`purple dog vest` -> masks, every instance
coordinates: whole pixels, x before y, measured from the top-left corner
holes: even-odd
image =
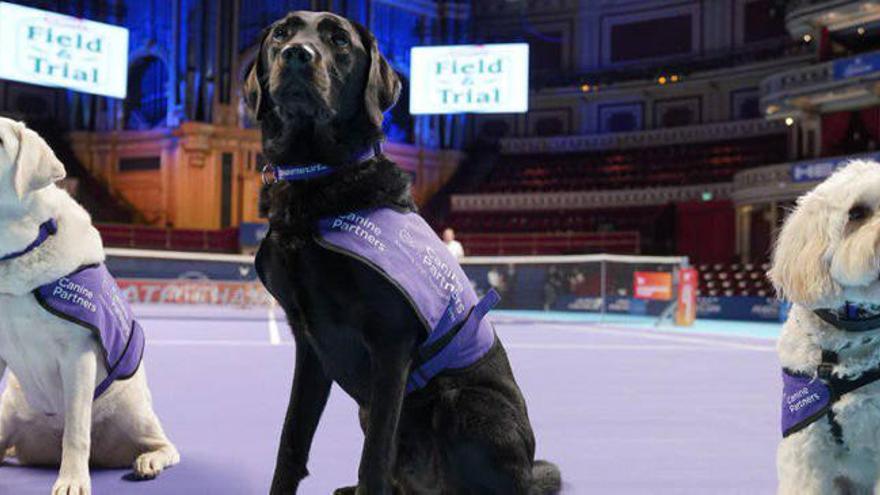
[[[831,388],[819,376],[810,376],[783,370],[783,389],[781,426],[784,437],[803,429],[827,414],[831,407],[833,400]]]
[[[325,248],[356,258],[377,271],[397,287],[413,308],[426,328],[427,338],[420,347],[407,384],[407,393],[423,388],[435,376],[445,370],[464,368],[476,362],[490,350],[495,340],[494,328],[483,318],[500,298],[494,290],[480,300],[457,261],[422,217],[415,213],[403,213],[387,208],[381,208],[342,215],[321,220],[316,241]]]
[[[40,305],[55,316],[79,325],[93,332],[101,345],[108,374],[95,390],[94,399],[98,398],[115,380],[123,380],[131,377],[137,370],[141,362],[145,340],[142,328],[134,318],[131,308],[109,271],[101,264],[82,268],[72,274],[51,283],[38,287],[33,292]]]

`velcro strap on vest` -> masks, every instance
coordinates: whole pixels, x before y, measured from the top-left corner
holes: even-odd
[[[458,326],[444,329],[444,323],[448,319],[444,316],[437,328],[430,336],[428,340],[418,349],[407,386],[407,393],[425,386],[429,380],[442,370],[431,366],[432,362],[440,355],[459,334],[467,334],[475,331],[489,311],[500,301],[500,295],[492,288],[471,310],[466,319]],[[451,312],[447,310],[447,315]]]

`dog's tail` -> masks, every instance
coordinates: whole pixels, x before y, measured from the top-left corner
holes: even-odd
[[[550,495],[560,493],[562,486],[562,482],[561,473],[558,467],[554,464],[548,461],[542,460],[536,460],[533,465],[532,472],[532,486],[530,492],[531,495]]]

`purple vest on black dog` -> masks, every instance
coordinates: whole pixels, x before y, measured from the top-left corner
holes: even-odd
[[[493,326],[483,318],[500,299],[494,290],[480,301],[457,261],[422,217],[415,213],[403,213],[387,208],[381,208],[324,219],[319,222],[319,234],[316,240],[322,246],[360,260],[380,273],[401,291],[418,315],[427,330],[427,338],[420,348],[407,385],[408,392],[423,388],[434,376],[447,369],[464,368],[474,363],[486,354],[494,344],[495,336]]]
[[[77,324],[93,332],[98,339],[104,352],[105,364],[108,374],[95,390],[94,398],[98,398],[114,381],[130,378],[137,370],[141,362],[145,340],[142,328],[134,318],[131,308],[112,276],[103,264],[83,267],[72,274],[33,290],[34,294],[41,306],[54,315]]]

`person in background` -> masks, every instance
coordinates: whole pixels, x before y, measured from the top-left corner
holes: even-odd
[[[443,232],[442,239],[445,244],[451,253],[458,259],[463,258],[465,254],[464,249],[461,243],[455,240],[455,231],[451,228],[446,228]]]

